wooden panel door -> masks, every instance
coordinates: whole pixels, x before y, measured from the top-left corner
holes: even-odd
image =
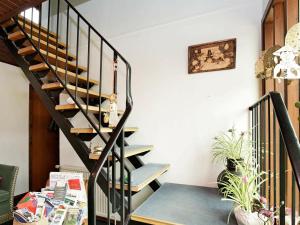
[[[37,94],[36,94],[34,90],[30,85],[29,96],[29,135],[29,181],[30,191],[40,191],[41,188],[44,187],[49,176],[49,172],[55,170],[55,165],[59,165],[59,131],[54,131],[49,128],[51,123],[52,119],[50,115]]]

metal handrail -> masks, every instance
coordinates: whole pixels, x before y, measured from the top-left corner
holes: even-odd
[[[260,98],[261,99],[250,107],[249,106],[249,110],[252,110],[260,103],[269,99],[270,99],[273,104],[273,105],[278,122],[281,133],[282,134],[284,143],[286,147],[286,150],[289,156],[295,176],[298,187],[300,190],[300,145],[299,140],[291,122],[289,114],[285,104],[279,92],[271,92]]]
[[[258,102],[249,107],[251,113],[252,129],[253,158],[255,166],[259,172],[264,171],[263,179],[269,182],[267,186],[264,182],[260,189],[260,194],[266,197],[268,196],[269,207],[279,210],[279,217],[278,217],[280,225],[284,225],[286,220],[285,209],[287,199],[291,197],[291,217],[292,225],[296,224],[296,197],[296,185],[300,191],[300,146],[298,138],[294,129],[284,102],[279,92],[271,92],[261,98]],[[286,194],[291,190],[287,190],[287,156],[288,154],[292,169],[291,184],[292,191],[290,196]],[[271,192],[273,192],[273,205],[271,205]],[[279,185],[276,183],[279,177]],[[273,177],[273,186],[272,184],[271,177]],[[271,111],[271,104],[272,103],[273,108]],[[279,157],[279,163],[277,158],[277,157]],[[279,187],[279,192],[277,191]]]
[[[57,74],[58,44],[59,17],[60,5],[60,0],[57,0],[58,4],[57,9],[56,34],[57,32],[56,43],[56,65],[54,70],[48,60],[49,46],[49,28],[50,18],[49,13],[51,4],[49,0],[48,9],[47,41],[47,53],[46,57],[40,52],[41,32],[41,24],[42,8],[40,4],[39,9],[40,10],[39,17],[39,37],[37,46],[31,38],[32,38],[33,23],[31,17],[30,28],[30,35],[26,33],[25,26],[25,13],[24,11],[23,26],[17,21],[19,20],[18,16],[13,18],[19,28],[33,47],[39,56],[53,74],[74,102],[80,111],[103,141],[106,145],[99,158],[96,162],[89,179],[88,194],[88,223],[91,225],[96,225],[95,204],[95,192],[96,182],[103,167],[106,161],[109,162],[108,157],[116,143],[117,139],[121,139],[121,154],[118,158],[121,165],[121,212],[121,224],[127,224],[129,220],[129,216],[131,211],[131,175],[129,169],[124,166],[124,133],[123,129],[132,109],[133,102],[131,92],[131,68],[129,63],[91,24],[80,14],[68,0],[63,0],[67,5],[67,45],[68,43],[69,15],[69,11],[70,7],[76,14],[77,18],[77,33],[76,64],[76,75],[75,98],[67,86],[67,74],[65,76],[65,81]],[[126,66],[126,106],[124,114],[121,117],[117,125],[113,130],[109,139],[104,137],[101,132],[101,93],[102,71],[103,43],[105,43],[114,53],[114,63],[117,63],[117,59],[120,58]],[[99,126],[92,121],[88,114],[89,90],[89,83],[90,85],[89,75],[90,31],[92,30],[99,37],[101,42],[100,57],[100,68],[99,103]],[[80,18],[88,27],[88,60],[87,83],[87,109],[85,110],[81,105],[77,98],[78,76],[78,54],[79,24]],[[129,180],[128,189],[129,194],[128,205],[128,217],[125,219],[125,214],[124,173],[125,169],[127,171]],[[66,64],[65,71],[67,72],[68,62],[68,45],[66,51]],[[117,82],[114,80],[114,93],[116,94],[116,88]],[[109,189],[110,180],[108,176],[107,180]],[[110,192],[108,188],[108,200],[109,198]],[[110,220],[110,215],[108,211],[108,220]],[[117,77],[117,71],[113,72]],[[33,7],[31,16],[33,15]]]

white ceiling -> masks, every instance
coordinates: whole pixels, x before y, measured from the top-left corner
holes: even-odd
[[[101,31],[107,36],[111,37],[157,25],[166,23],[185,18],[203,14],[227,8],[235,7],[249,3],[249,0],[87,0],[72,0],[77,5],[76,7],[97,29]],[[257,3],[263,0],[252,0],[251,3],[255,2]],[[257,9],[261,11],[260,7]]]

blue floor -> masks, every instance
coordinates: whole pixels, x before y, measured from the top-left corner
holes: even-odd
[[[156,221],[164,221],[172,224],[199,225],[226,225],[227,221],[228,215],[232,207],[232,202],[222,201],[218,193],[217,189],[204,187],[166,183],[137,209],[132,215],[142,218],[147,218]],[[233,225],[237,224],[232,215],[229,225]]]

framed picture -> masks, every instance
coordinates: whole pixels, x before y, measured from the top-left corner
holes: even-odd
[[[236,62],[236,39],[230,39],[208,43],[190,46],[189,45],[188,52],[188,72],[189,74],[205,72],[224,70],[232,69],[235,68]]]

